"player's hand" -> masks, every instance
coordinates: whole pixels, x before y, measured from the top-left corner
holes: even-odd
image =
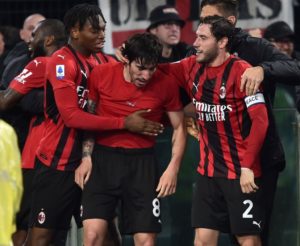
[[[192,117],[185,117],[185,122],[188,134],[192,136],[198,140],[199,140],[199,129],[196,119]]]
[[[240,185],[243,193],[247,193],[256,192],[256,191],[259,187],[255,184],[254,178],[254,174],[252,170],[248,168],[241,168]]]
[[[150,112],[151,110],[149,109],[147,110],[140,110],[133,113],[129,115],[125,118],[125,129],[126,129],[132,132],[143,134],[143,135],[156,136],[161,133],[162,133],[164,128],[162,124],[157,122],[151,121],[144,118],[142,116]]]
[[[118,47],[115,51],[115,55],[118,61],[123,62],[121,63],[128,64],[129,62],[129,60],[125,57],[123,56],[121,51],[123,46],[125,45],[123,43],[123,45]]]
[[[178,171],[172,167],[168,166],[168,167],[164,172],[160,178],[159,183],[156,189],[156,192],[159,192],[157,197],[159,198],[174,194],[176,192],[177,180],[177,175]]]
[[[87,182],[90,176],[92,168],[92,161],[90,156],[86,156],[88,157],[83,157],[81,163],[77,169],[75,171],[75,182],[82,190],[84,187],[84,186]]]
[[[241,92],[245,91],[246,95],[248,96],[256,94],[264,78],[264,72],[262,67],[261,66],[257,66],[255,67],[247,68],[241,77],[241,81],[240,90]]]

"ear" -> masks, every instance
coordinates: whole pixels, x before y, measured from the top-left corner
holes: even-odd
[[[219,48],[222,49],[226,48],[226,47],[228,43],[228,38],[226,37],[224,37],[218,41]]]
[[[77,27],[73,27],[72,29],[71,27],[70,34],[71,38],[76,39],[78,39],[79,35],[79,28]]]
[[[24,30],[22,28],[19,33],[20,35],[20,37],[23,41],[25,37],[24,36]]]
[[[158,34],[157,33],[157,29],[155,26],[153,29],[152,27],[149,31],[149,33],[153,34],[154,35]]]
[[[232,16],[227,17],[227,20],[234,25],[236,24],[237,20],[235,16],[231,15]]]
[[[53,35],[49,36],[47,36],[44,41],[44,47],[47,47],[52,45],[55,39]]]

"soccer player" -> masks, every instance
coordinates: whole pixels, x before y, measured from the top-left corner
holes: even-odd
[[[272,110],[272,106],[276,88],[276,82],[288,84],[294,84],[300,80],[300,68],[297,62],[281,52],[277,49],[269,42],[264,39],[251,37],[248,33],[239,28],[234,29],[232,44],[230,49],[230,53],[235,54],[250,63],[253,67],[246,69],[242,77],[241,89],[245,90],[247,95],[255,93],[262,81],[263,91],[268,112],[269,126],[261,154],[262,168],[263,173],[262,177],[264,198],[266,209],[266,222],[261,235],[263,245],[267,246],[268,242],[269,226],[279,172],[283,170],[285,166],[285,160],[284,151],[276,128],[276,124]],[[204,0],[201,2],[200,19],[209,16],[215,15],[222,16],[226,18],[235,25],[238,18],[238,0]]]
[[[141,115],[148,110],[135,112],[126,117],[107,117],[97,116],[84,112],[88,92],[87,87],[87,79],[92,68],[96,65],[107,61],[108,59],[104,54],[99,53],[103,47],[104,41],[105,20],[98,5],[81,4],[73,7],[65,14],[64,21],[69,38],[68,45],[63,47],[54,53],[48,61],[47,65],[45,91],[45,130],[37,151],[36,164],[38,168],[33,181],[33,190],[29,223],[30,228],[27,245],[49,245],[56,230],[69,228],[71,217],[74,211],[79,207],[81,191],[74,181],[74,172],[81,162],[81,129],[88,130],[98,130],[127,129],[133,132],[138,132],[152,136],[161,132],[162,128],[161,124],[144,119]]]
[[[155,160],[153,148],[156,139],[152,136],[144,136],[124,130],[97,133],[95,149],[92,149],[93,143],[90,138],[85,144],[91,148],[85,148],[86,156],[92,155],[89,168],[92,169],[91,176],[84,187],[82,203],[83,207],[84,245],[103,245],[103,239],[107,228],[107,224],[115,215],[115,209],[119,201],[121,201],[121,218],[123,233],[133,235],[135,245],[155,245],[156,234],[161,231],[160,210],[160,198],[173,194],[176,190],[177,176],[185,145],[185,129],[183,121],[183,113],[177,85],[170,80],[168,75],[156,68],[162,51],[162,46],[155,36],[148,33],[135,35],[125,42],[125,47],[122,51],[123,55],[128,59],[129,63],[106,64],[95,67],[89,79],[91,105],[90,109],[98,115],[109,117],[122,116],[124,117],[137,110],[148,109],[152,110],[148,117],[154,121],[160,121],[166,111],[174,130],[173,135],[172,157],[166,169],[159,179],[157,171],[158,166]]]
[[[217,245],[219,232],[230,232],[236,236],[240,245],[260,245],[260,239],[259,235],[262,229],[264,221],[264,206],[261,194],[260,180],[261,170],[259,154],[264,141],[268,125],[268,117],[263,95],[260,91],[252,96],[246,96],[245,92],[240,92],[241,76],[247,68],[251,67],[248,63],[230,54],[229,49],[232,39],[234,27],[229,21],[222,17],[216,16],[211,16],[202,19],[196,33],[196,39],[193,45],[196,50],[196,55],[169,66],[164,72],[170,72],[177,77],[181,86],[187,90],[195,106],[199,128],[200,150],[200,160],[197,170],[199,174],[197,179],[193,197],[192,212],[192,225],[195,229],[195,245]]]
[[[56,50],[63,46],[67,40],[64,30],[64,26],[61,21],[53,19],[46,19],[37,24],[35,28],[32,32],[32,37],[29,44],[31,52],[32,61],[28,63],[21,73],[13,79],[5,91],[0,91],[0,110],[6,110],[13,106],[23,98],[26,100],[31,100],[34,95],[36,104],[43,104],[43,89],[45,81],[46,64],[49,56]],[[40,113],[32,117],[29,131],[22,153],[22,166],[24,191],[21,204],[20,210],[17,216],[17,230],[13,237],[14,245],[23,245],[26,238],[28,227],[28,222],[30,210],[31,192],[32,181],[34,176],[35,153],[39,142],[43,134],[44,128],[43,122],[44,120],[43,111]],[[42,108],[41,106],[36,106],[36,108]],[[29,99],[25,98],[29,96]]]

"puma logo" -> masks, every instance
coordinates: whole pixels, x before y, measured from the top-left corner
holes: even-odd
[[[261,222],[262,221],[256,222],[258,221],[253,221],[252,224],[258,226],[259,228],[260,230],[261,228],[261,224],[260,226]]]
[[[37,65],[42,63],[40,62],[39,61],[35,59],[35,60],[32,61],[35,63],[36,67],[39,66]]]
[[[66,58],[62,55],[56,55],[59,57],[63,59]]]
[[[126,104],[131,107],[135,107],[136,106],[136,102],[134,102],[126,101]]]

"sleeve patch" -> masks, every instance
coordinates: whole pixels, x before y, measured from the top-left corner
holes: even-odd
[[[65,66],[63,65],[56,65],[56,76],[58,80],[60,80],[64,78],[65,74]]]
[[[247,107],[248,108],[256,104],[263,103],[265,103],[265,101],[264,97],[262,93],[257,93],[257,94],[250,96],[245,97],[244,100]]]

